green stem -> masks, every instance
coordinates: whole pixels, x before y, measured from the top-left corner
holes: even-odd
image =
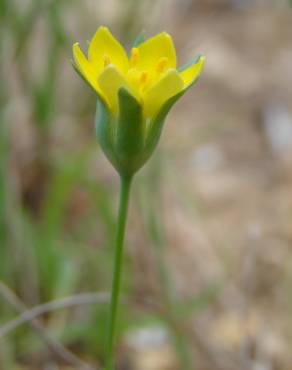
[[[110,312],[107,335],[108,335],[107,341],[106,364],[106,370],[113,370],[114,362],[113,358],[113,354],[115,338],[115,332],[118,306],[119,302],[122,269],[123,249],[128,207],[129,201],[129,197],[131,185],[132,177],[126,177],[120,176],[120,196],[119,211],[117,225],[115,248],[114,268],[111,295]]]

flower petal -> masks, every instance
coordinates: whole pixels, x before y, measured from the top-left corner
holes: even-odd
[[[127,54],[123,47],[106,27],[99,27],[92,39],[90,43],[88,53],[89,61],[93,63],[99,74],[102,71],[105,65],[105,59],[110,61],[110,65],[111,64],[115,65],[120,72],[125,73],[129,66]]]
[[[161,58],[168,58],[168,68],[176,68],[176,53],[171,36],[166,33],[167,32],[163,32],[145,41],[138,46],[139,54],[139,58],[137,61],[136,67],[142,70],[146,70],[150,72],[156,69],[157,64]]]
[[[113,110],[114,114],[118,114],[118,90],[122,87],[126,88],[133,96],[135,96],[132,90],[127,82],[114,65],[108,65],[101,74],[98,79],[99,86],[109,105],[111,110]]]
[[[181,76],[184,82],[184,88],[186,88],[192,84],[199,76],[200,75],[202,70],[205,63],[205,57],[203,56],[201,56],[196,63],[195,63],[191,65],[187,68],[181,72],[180,71],[180,76]]]
[[[157,113],[163,104],[170,98],[175,95],[183,89],[184,85],[183,80],[179,74],[175,69],[169,69],[165,74],[158,82],[147,91],[145,92],[144,99],[144,109],[143,111],[144,117],[154,117]]]
[[[78,43],[73,44],[73,52],[74,62],[77,68],[86,81],[98,92],[99,92],[99,90],[97,82],[97,74],[94,69],[93,67],[87,59],[84,54],[81,50]]]

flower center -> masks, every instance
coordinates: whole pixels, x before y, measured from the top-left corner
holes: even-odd
[[[149,81],[149,75],[147,71],[139,71],[138,69],[134,68],[130,68],[127,73],[126,78],[131,87],[136,91],[138,95],[141,94],[147,85]]]

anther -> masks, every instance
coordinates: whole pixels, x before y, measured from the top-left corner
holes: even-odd
[[[145,84],[147,80],[148,74],[147,72],[143,71],[140,76],[140,80],[139,78],[140,85],[144,85]]]
[[[156,68],[157,73],[159,73],[159,74],[164,72],[167,66],[168,62],[168,58],[166,57],[161,57],[158,62]]]

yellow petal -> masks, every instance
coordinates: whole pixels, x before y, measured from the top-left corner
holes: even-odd
[[[197,62],[198,63],[193,64],[189,67],[180,73],[180,75],[182,78],[184,82],[184,88],[186,88],[194,82],[199,76],[200,75],[202,70],[205,63],[205,57],[203,56],[201,56]]]
[[[152,117],[156,115],[161,107],[168,99],[172,97],[178,93],[182,90],[184,85],[183,81],[178,72],[174,69],[170,69],[158,82],[147,91],[145,92],[144,99],[144,110],[143,108],[144,117]]]
[[[98,79],[99,86],[108,103],[110,109],[112,110],[114,114],[118,114],[118,90],[122,87],[126,88],[130,93],[134,95],[134,93],[125,79],[113,65],[108,65],[104,70]]]
[[[73,56],[76,67],[88,83],[98,92],[99,92],[99,90],[97,82],[97,74],[94,69],[92,65],[89,62],[81,50],[78,43],[73,44]]]
[[[125,73],[128,68],[129,64],[128,58],[125,50],[121,45],[106,27],[99,27],[92,39],[90,43],[88,53],[89,61],[93,63],[98,73],[101,73],[105,65],[105,60],[108,60],[110,64],[114,64],[122,74]]]
[[[176,68],[176,53],[171,36],[166,33],[167,32],[163,32],[147,40],[138,46],[139,56],[136,62],[136,67],[142,70],[148,70],[151,74],[151,71],[155,72],[158,62],[163,58],[167,58],[168,62],[168,68]]]

